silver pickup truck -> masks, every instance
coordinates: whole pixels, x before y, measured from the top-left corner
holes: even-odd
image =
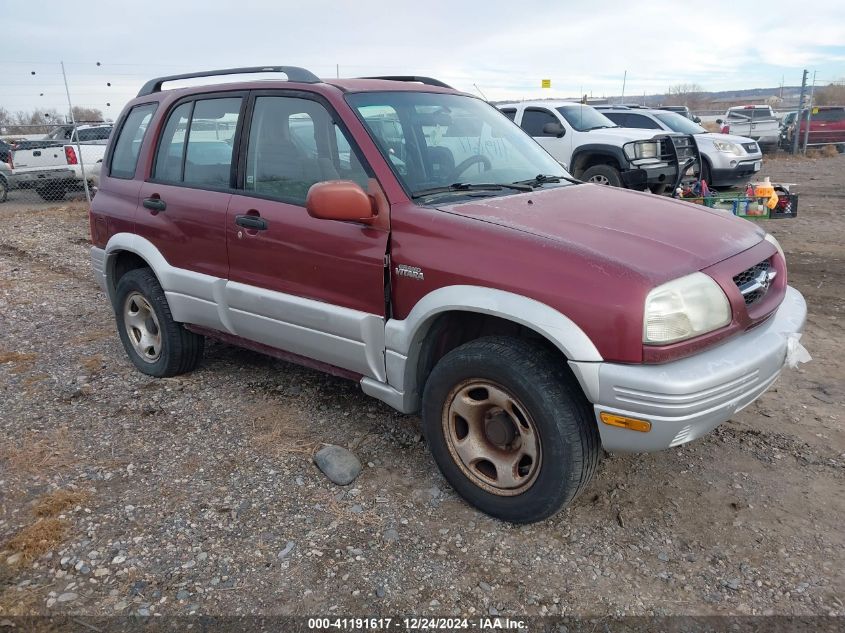
[[[717,119],[717,123],[722,126],[720,132],[724,134],[747,137],[753,139],[762,147],[773,149],[777,147],[780,135],[780,125],[771,107],[767,105],[732,106],[726,113],[724,119]]]

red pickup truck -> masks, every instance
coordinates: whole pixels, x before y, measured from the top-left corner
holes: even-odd
[[[369,394],[408,414],[421,412],[424,434],[440,470],[460,494],[486,513],[514,522],[536,521],[552,515],[586,487],[604,450],[651,451],[677,446],[702,436],[762,394],[777,379],[804,324],[807,309],[800,293],[787,285],[785,258],[776,240],[752,223],[683,202],[576,181],[549,154],[490,104],[424,76],[322,80],[300,67],[259,67],[164,77],[150,81],[124,110],[112,135],[90,215],[92,269],[112,303],[122,344],[137,369],[155,377],[187,372],[199,364],[207,336],[354,379]],[[161,90],[164,82],[195,77],[255,72],[283,72],[287,79]]]

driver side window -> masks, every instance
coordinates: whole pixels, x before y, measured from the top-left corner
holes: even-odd
[[[548,123],[556,123],[560,121],[548,110],[540,109],[526,109],[523,114],[522,120],[520,125],[524,131],[533,137],[553,137],[557,136],[556,134],[544,133],[542,128]]]

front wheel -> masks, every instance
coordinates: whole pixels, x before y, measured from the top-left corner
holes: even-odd
[[[550,517],[572,501],[584,488],[593,476],[600,456],[600,440],[591,407],[561,358],[537,344],[506,337],[487,337],[464,344],[445,355],[434,368],[425,385],[422,412],[424,434],[437,465],[453,487],[465,500],[489,515],[515,523],[530,523]]]
[[[158,377],[173,376],[193,370],[201,361],[204,345],[204,337],[189,331],[181,324],[173,320],[164,292],[150,268],[141,268],[129,272],[120,278],[116,288],[114,305],[118,331],[125,350],[133,364],[143,373]]]
[[[618,187],[622,187],[623,185],[620,172],[614,166],[601,164],[590,167],[584,171],[581,177],[582,180],[596,184]]]

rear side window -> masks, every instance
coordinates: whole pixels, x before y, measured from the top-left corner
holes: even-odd
[[[554,134],[547,134],[543,132],[543,126],[547,123],[554,123],[559,121],[550,111],[538,109],[526,109],[523,113],[521,124],[522,129],[532,137],[557,136]]]
[[[627,122],[625,127],[630,127],[642,129],[662,129],[660,125],[652,119],[646,116],[638,114],[626,114]]]
[[[181,104],[170,113],[158,146],[154,171],[154,179],[166,182],[180,182],[201,187],[226,188],[230,186],[232,161],[236,132],[240,115],[242,97],[221,98],[201,100]]]
[[[110,175],[115,178],[130,179],[134,177],[140,149],[152,116],[158,104],[151,103],[135,106],[130,111],[122,127],[113,152],[110,170]]]
[[[515,121],[516,109],[510,108],[506,108],[508,109],[501,109],[501,111],[506,117],[512,121]]]

